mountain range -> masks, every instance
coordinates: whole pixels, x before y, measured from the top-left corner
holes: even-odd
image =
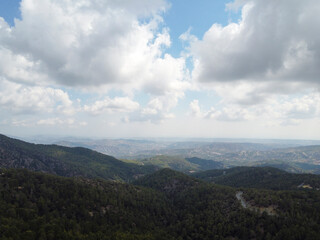
[[[241,143],[235,140],[225,139],[214,139],[205,141],[201,139],[197,141],[186,141],[142,140],[112,139],[103,140],[77,139],[67,139],[63,141],[51,141],[62,146],[75,147],[79,146],[88,148],[105,154],[109,154],[121,158],[144,162],[149,159],[154,162],[158,156],[164,156],[168,158],[185,159],[194,157],[219,162],[225,167],[244,166],[272,166],[289,172],[298,173],[320,173],[320,148],[319,141],[309,141],[261,140],[255,140],[243,139]],[[192,170],[203,170],[205,169],[186,166],[185,169]],[[185,167],[181,167],[175,170],[180,170]]]
[[[147,159],[145,163],[130,163],[81,147],[72,148],[53,145],[32,144],[0,135],[0,229],[1,239],[104,239],[138,240],[157,239],[190,239],[194,240],[213,239],[320,239],[320,176],[312,174],[294,174],[270,167],[239,167],[199,171],[211,167],[222,168],[221,163],[199,158],[183,158],[187,163],[196,165],[198,172],[191,173],[186,169],[187,174],[170,169],[152,165]],[[163,164],[173,168],[176,161],[172,158]],[[161,162],[161,157],[155,159]]]

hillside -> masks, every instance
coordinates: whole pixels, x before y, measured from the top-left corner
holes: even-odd
[[[142,163],[146,165],[152,165],[157,166],[161,168],[170,168],[177,171],[185,172],[198,171],[202,171],[212,169],[216,169],[223,168],[223,164],[219,162],[216,161],[203,159],[195,157],[191,158],[185,158],[180,156],[176,156],[158,155],[159,156],[154,156],[149,158],[145,158],[137,161]]]
[[[109,156],[87,149],[79,147],[72,148],[55,145],[49,145],[33,144],[0,135],[0,167],[9,168],[26,168],[35,171],[39,171],[68,177],[77,176],[82,176],[90,178],[100,178],[124,181],[130,181],[147,173],[150,173],[156,170],[157,168],[153,166],[141,166],[134,164],[122,162],[113,157]]]
[[[190,191],[191,189],[203,184],[200,180],[188,176],[182,173],[166,168],[158,171],[152,174],[143,177],[135,181],[134,184],[139,185],[157,190],[165,193],[169,195],[174,195],[180,192],[185,191]]]
[[[94,180],[64,178],[41,173],[35,173],[24,170],[0,170],[0,229],[1,239],[82,239],[163,239],[170,239],[170,235],[163,231],[164,225],[162,220],[171,215],[167,212],[170,208],[162,194],[155,191],[143,189],[131,185],[107,181],[109,182]]]
[[[206,183],[170,169],[164,169],[140,179],[135,183],[141,186],[101,180],[90,180],[82,178],[66,178],[16,169],[6,170],[0,168],[0,229],[1,239],[99,239],[103,240],[116,239],[122,240],[131,239],[157,239],[161,240],[186,239],[202,240],[213,239],[318,239],[320,235],[320,217],[318,213],[320,209],[320,196],[318,191],[286,191],[286,192],[247,190],[243,194],[244,199],[253,207],[262,211],[258,212],[248,208],[243,208],[235,196],[239,190]],[[267,214],[262,210],[273,207],[276,216]]]
[[[293,173],[311,173],[320,174],[320,148],[319,141],[273,140],[250,140],[254,142],[236,142],[236,139],[229,143],[227,139],[212,139],[212,142],[200,141],[185,141],[181,142],[167,141],[132,140],[124,139],[93,140],[85,139],[81,140],[71,139],[68,141],[57,141],[59,145],[84,147],[106,154],[123,158],[135,160],[140,159],[154,161],[156,165],[160,162],[153,156],[166,156],[169,158],[176,158],[181,160],[195,157],[202,159],[212,160],[229,167],[238,166],[272,166]],[[207,169],[197,166],[191,165],[185,162],[177,164],[177,166],[173,166],[170,162],[162,163],[162,167],[170,167],[173,169],[181,171],[194,171],[214,169],[219,167],[211,167]]]
[[[298,174],[288,173],[284,171],[274,168],[270,167],[234,167],[234,168],[219,170],[210,170],[193,174],[192,176],[203,180],[209,182],[235,187],[260,188],[278,190],[296,190],[303,187],[313,189],[320,189],[320,176],[312,174]]]

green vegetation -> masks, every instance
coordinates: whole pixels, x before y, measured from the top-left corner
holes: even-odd
[[[139,161],[146,165],[152,165],[157,166],[161,168],[169,168],[178,171],[184,172],[197,171],[201,171],[205,170],[222,168],[224,164],[212,160],[208,160],[194,157],[192,158],[186,158],[179,156],[175,156],[160,155],[152,157],[148,158],[145,158]]]
[[[288,161],[288,162],[276,160],[269,160],[271,161],[266,161],[255,163],[253,165],[258,167],[262,167],[267,166],[277,168],[283,170],[287,172],[294,173],[307,173],[320,174],[320,165],[301,162],[294,162]]]
[[[106,182],[99,180],[77,179],[64,178],[38,173],[33,173],[26,170],[2,170],[0,176],[0,233],[1,239],[151,239],[159,234],[164,237],[168,235],[160,229],[162,218],[158,216],[166,216],[169,208],[160,193],[150,190],[145,190],[131,185],[112,182]]]
[[[199,166],[199,169],[197,170],[206,170],[215,169],[219,169],[223,168],[223,164],[220,162],[219,162],[212,160],[203,159],[195,157],[191,157],[193,158],[184,158],[189,162],[195,164]]]
[[[248,189],[244,190],[244,198],[256,207],[274,206],[277,215],[273,216],[242,208],[239,201],[235,198],[236,189],[211,184],[168,169],[164,169],[139,179],[134,183],[141,186],[101,180],[90,180],[82,178],[64,178],[41,173],[35,173],[24,170],[9,170],[1,169],[0,174],[0,233],[1,239],[127,239],[191,239],[195,240],[216,239],[320,239],[320,195],[318,191],[275,191]]]
[[[78,176],[83,176],[89,178],[99,178],[116,180],[129,182],[147,173],[154,172],[157,168],[153,166],[143,166],[131,163],[127,163],[118,160],[113,157],[109,156],[87,149],[79,147],[74,148],[64,147],[56,145],[49,145],[33,144],[6,137],[6,136],[0,134],[0,167],[11,168],[26,168],[35,171],[45,172],[67,177]]]
[[[270,189],[277,190],[296,190],[305,187],[309,188],[309,186],[313,189],[320,189],[320,176],[311,174],[298,174],[288,173],[284,171],[274,168],[270,167],[234,167],[234,168],[219,170],[210,170],[194,174],[191,176],[213,183],[235,187],[260,188]]]
[[[310,239],[320,239],[320,176],[308,174],[292,174],[270,167],[240,167],[228,169],[217,169],[194,174],[190,176],[170,169],[163,169],[154,173],[156,167],[123,162],[111,157],[83,148],[71,148],[52,145],[36,145],[13,139],[0,135],[0,189],[0,238],[5,240],[22,239],[52,240],[57,239],[94,239],[107,240],[111,239],[138,240],[143,239],[166,240],[245,239],[291,239],[295,240]],[[193,158],[189,159],[171,158],[164,163],[171,167],[181,168],[189,166],[199,169],[215,166],[219,168],[219,163],[202,159]],[[32,172],[28,170],[15,168],[26,168],[47,173]],[[163,162],[159,156],[155,161]]]

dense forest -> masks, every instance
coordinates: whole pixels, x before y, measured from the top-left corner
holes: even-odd
[[[200,172],[191,175],[195,177],[213,183],[235,187],[261,188],[277,190],[296,190],[299,188],[320,189],[320,175],[310,174],[298,174],[288,173],[284,171],[271,167],[235,167],[233,168],[220,170],[216,169]]]
[[[250,189],[242,189],[244,198],[250,203],[251,208],[243,208],[235,195],[239,190],[234,188],[216,185],[202,181],[172,170],[164,169],[139,179],[133,185],[114,181],[96,180],[81,178],[65,178],[42,173],[37,173],[26,170],[2,169],[0,173],[0,231],[1,239],[200,239],[320,239],[320,196],[319,191],[311,190],[289,191],[277,191]],[[274,215],[262,210],[270,206],[274,208]],[[257,208],[263,209],[257,212]]]
[[[138,164],[141,163],[147,166],[150,165],[156,166],[162,168],[169,168],[177,171],[189,173],[188,172],[202,171],[212,169],[219,169],[223,168],[223,164],[221,162],[217,162],[217,161],[198,158],[197,157],[187,158],[180,156],[157,155],[149,158],[145,158],[138,160],[134,161]]]

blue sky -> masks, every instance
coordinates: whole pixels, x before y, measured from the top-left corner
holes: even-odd
[[[225,4],[230,1],[216,1],[204,0],[199,3],[199,1],[188,0],[186,1],[177,0],[172,2],[170,8],[166,14],[164,14],[164,20],[165,24],[169,27],[170,31],[170,35],[172,39],[172,50],[170,51],[173,55],[178,56],[183,49],[182,44],[180,39],[179,41],[179,36],[184,33],[190,28],[192,33],[198,37],[201,38],[205,32],[209,29],[212,23],[218,23],[224,25],[228,24],[231,17],[235,18],[234,14],[226,14],[225,8]]]
[[[2,16],[11,26],[14,25],[14,18],[20,18],[20,13],[19,9],[20,1],[18,0],[2,0],[0,3],[0,16]]]
[[[139,0],[107,1],[45,0],[40,2],[35,0],[1,0],[0,5],[0,53],[0,132],[16,136],[51,135],[109,138],[126,137],[202,137],[320,139],[320,97],[319,88],[320,65],[319,18],[320,3],[316,0],[298,1],[267,1],[257,0],[199,1]]]

